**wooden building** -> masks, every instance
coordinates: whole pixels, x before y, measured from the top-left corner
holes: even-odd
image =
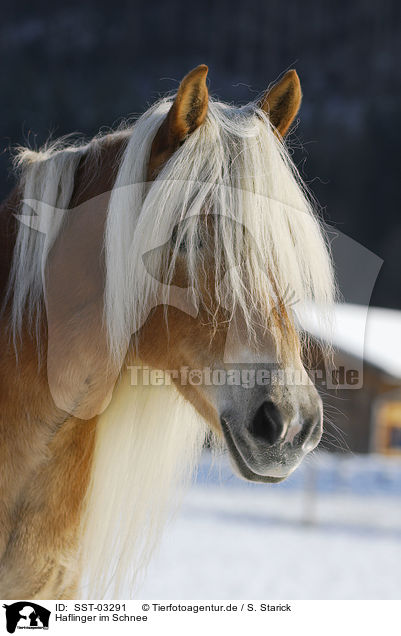
[[[336,306],[333,324],[329,328],[321,325],[316,318],[307,317],[305,327],[318,341],[330,341],[334,348],[332,369],[326,369],[326,381],[319,383],[326,413],[325,432],[321,444],[327,450],[362,453],[375,452],[401,456],[401,311],[356,305],[343,304]]]

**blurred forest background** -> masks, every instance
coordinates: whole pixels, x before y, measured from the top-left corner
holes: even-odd
[[[175,89],[182,76],[199,62],[210,65],[210,93],[230,102],[245,103],[260,93],[285,70],[295,66],[301,78],[304,96],[299,125],[292,138],[294,158],[302,174],[323,207],[326,220],[385,260],[372,297],[372,304],[401,308],[400,262],[401,242],[400,180],[401,116],[401,3],[394,0],[317,1],[305,0],[207,0],[193,4],[179,0],[154,0],[63,2],[3,1],[0,27],[1,73],[0,128],[0,193],[3,198],[12,187],[9,149],[20,143],[38,147],[51,135],[55,137],[78,130],[90,137],[103,126],[113,126],[125,116],[143,112],[159,95]]]

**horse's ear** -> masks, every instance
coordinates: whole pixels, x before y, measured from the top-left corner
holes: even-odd
[[[191,133],[203,123],[207,115],[208,103],[208,90],[206,84],[208,69],[207,65],[200,65],[187,74],[181,82],[175,100],[157,133],[153,141],[150,156],[148,170],[148,177],[152,179],[164,164]]]
[[[269,116],[271,122],[282,137],[284,137],[295,118],[300,107],[302,96],[300,81],[296,71],[292,69],[288,71],[278,83],[265,93],[259,104],[260,108]]]

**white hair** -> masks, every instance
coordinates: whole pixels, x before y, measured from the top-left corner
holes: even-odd
[[[82,597],[99,598],[132,598],[137,584],[157,543],[165,522],[180,499],[185,485],[191,477],[205,440],[206,426],[190,403],[183,399],[173,386],[153,386],[134,387],[130,385],[130,374],[128,370],[122,377],[114,393],[111,404],[98,421],[91,479],[87,493],[83,524],[82,562],[84,574],[80,590]]]
[[[285,299],[289,288],[296,301],[330,304],[334,293],[332,266],[326,234],[283,143],[279,140],[266,114],[254,104],[239,108],[210,100],[207,119],[166,162],[154,183],[146,183],[146,172],[152,141],[172,102],[164,98],[147,111],[126,133],[129,137],[110,198],[104,241],[106,270],[104,310],[111,356],[122,361],[132,334],[142,325],[160,289],[160,281],[148,272],[161,272],[166,266],[163,291],[168,294],[180,243],[185,242],[189,285],[194,296],[202,302],[199,273],[204,259],[197,239],[206,215],[215,215],[213,246],[216,272],[226,270],[224,288],[229,290],[233,307],[239,307],[251,331],[255,314],[269,315],[275,301]],[[184,401],[173,388],[131,387],[123,374],[110,405],[97,423],[96,447],[83,524],[83,555],[87,588],[93,597],[127,595],[127,587],[154,547],[171,493],[195,463],[204,438],[204,428],[192,406]],[[12,296],[12,320],[14,332],[19,332],[26,310],[32,318],[42,298],[42,271],[47,252],[63,226],[56,214],[49,221],[44,236],[21,225],[18,234],[9,289]],[[89,145],[51,148],[42,153],[24,151],[19,158],[23,168],[23,199],[39,200],[57,208],[67,209],[72,194],[76,170]],[[177,234],[168,267],[161,250],[153,249],[169,240],[175,228]],[[224,291],[216,276],[215,298],[223,304]],[[279,340],[279,327],[272,322],[270,328]]]
[[[199,273],[202,269],[202,251],[198,247],[198,236],[207,214],[218,215],[213,243],[215,272],[226,270],[224,288],[229,290],[232,307],[240,307],[250,331],[257,315],[268,316],[277,300],[285,301],[289,290],[298,303],[316,302],[325,307],[332,302],[334,290],[331,260],[325,233],[304,187],[283,143],[278,139],[265,113],[254,105],[238,108],[210,101],[207,119],[185,142],[166,163],[151,188],[145,181],[150,145],[171,104],[165,99],[150,109],[134,126],[110,200],[105,241],[107,264],[105,311],[111,349],[117,357],[123,355],[132,333],[143,323],[159,289],[158,282],[146,269],[156,272],[164,270],[163,251],[151,249],[168,241],[175,228],[177,233],[165,287],[166,305],[180,243],[185,243],[189,285],[197,299],[201,299]],[[221,282],[216,275],[215,298],[222,300]],[[143,259],[145,252],[148,258],[145,266]]]
[[[23,320],[38,327],[40,315],[43,308],[43,278],[42,273],[47,253],[61,229],[63,218],[60,214],[44,216],[41,220],[41,232],[32,231],[29,226],[20,223],[13,255],[12,267],[6,297],[6,303],[11,297],[12,301],[11,320],[14,337],[21,332]],[[31,208],[27,200],[43,202],[55,208],[66,209],[72,196],[74,185],[74,175],[86,147],[69,147],[62,149],[56,144],[37,152],[24,148],[19,151],[16,160],[16,166],[22,170],[20,186],[23,196],[20,211],[21,215],[31,215]]]

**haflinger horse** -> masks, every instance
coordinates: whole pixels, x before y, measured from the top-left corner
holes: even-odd
[[[237,474],[252,482],[278,482],[290,474],[306,454],[317,446],[322,432],[322,402],[306,370],[304,355],[309,346],[297,319],[294,302],[330,305],[333,299],[333,268],[324,228],[283,142],[302,102],[299,78],[293,69],[256,101],[238,108],[209,98],[206,65],[200,65],[184,77],[175,96],[161,99],[134,122],[84,143],[65,139],[39,150],[19,149],[16,158],[17,186],[0,210],[0,283],[2,296],[0,378],[1,473],[0,486],[0,598],[129,598],[158,540],[163,524],[197,461],[207,434],[220,439]],[[261,380],[245,386],[228,373],[262,369]],[[183,370],[210,370],[212,381],[189,381]],[[285,381],[272,381],[267,369],[282,371]],[[157,371],[156,382],[144,382],[144,370]],[[298,381],[283,373],[291,368]]]

